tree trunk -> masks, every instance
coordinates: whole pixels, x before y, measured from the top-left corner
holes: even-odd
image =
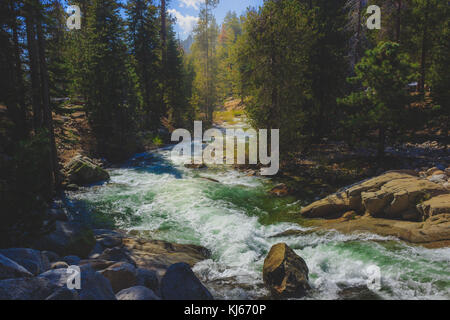
[[[396,23],[396,42],[399,43],[400,43],[401,24],[401,16],[402,4],[402,0],[398,0]]]
[[[35,11],[33,7],[28,3],[26,13],[26,22],[27,44],[29,60],[29,64],[31,76],[32,94],[33,122],[33,128],[36,133],[42,126],[42,114],[41,101],[39,79],[39,62],[38,48],[36,39],[35,26]]]
[[[378,144],[377,157],[381,159],[384,158],[385,152],[385,144],[386,138],[385,133],[385,129],[384,127],[380,127],[379,129]]]
[[[427,1],[426,4],[424,15],[423,25],[422,36],[421,56],[420,69],[419,93],[424,93],[426,75],[426,71],[427,47],[428,18],[429,10],[429,1]]]
[[[52,172],[52,190],[55,183],[58,183],[59,172],[58,167],[57,153],[55,139],[53,123],[52,114],[50,106],[49,85],[48,73],[46,61],[45,56],[45,41],[43,33],[41,21],[37,21],[37,29],[40,65],[41,85],[42,83],[41,90],[42,94],[43,108],[44,122],[49,134],[50,142],[50,160]]]
[[[161,97],[162,103],[161,105],[163,109],[159,115],[158,114],[159,118],[165,111],[165,103],[164,99],[166,86],[166,74],[167,52],[167,45],[166,41],[167,37],[166,22],[166,0],[161,0],[161,41],[162,49],[161,47],[162,53],[162,67],[163,71],[161,75],[163,81]],[[159,124],[159,120],[158,118],[158,122]]]

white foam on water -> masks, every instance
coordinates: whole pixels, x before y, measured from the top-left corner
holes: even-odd
[[[212,258],[198,263],[193,269],[218,298],[242,299],[263,297],[267,295],[262,282],[262,269],[265,257],[273,244],[284,241],[304,258],[310,270],[310,282],[314,289],[311,298],[322,299],[337,299],[342,287],[356,287],[366,285],[368,279],[367,268],[372,265],[380,266],[382,290],[376,293],[382,298],[395,299],[423,299],[436,298],[449,299],[450,277],[450,248],[440,249],[427,249],[403,244],[393,237],[384,237],[368,233],[345,235],[334,231],[302,234],[279,238],[270,238],[276,234],[293,229],[305,231],[310,229],[291,223],[280,223],[273,225],[264,225],[259,222],[259,216],[249,214],[245,208],[229,199],[211,199],[211,191],[225,187],[231,194],[255,189],[264,191],[266,179],[247,175],[228,168],[193,170],[185,168],[182,163],[174,164],[170,162],[170,149],[161,149],[156,153],[162,157],[136,168],[110,169],[111,181],[103,186],[88,189],[78,193],[71,193],[71,198],[87,201],[98,207],[105,201],[109,201],[115,212],[128,213],[140,218],[141,223],[131,228],[155,231],[158,238],[179,243],[191,243],[204,246],[211,250]],[[296,203],[286,204],[286,212],[295,207]],[[220,183],[205,180],[200,177],[215,179]],[[271,214],[259,209],[260,216]]]

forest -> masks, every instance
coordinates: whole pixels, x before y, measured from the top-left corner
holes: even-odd
[[[222,108],[228,101],[235,101],[253,128],[280,129],[280,146],[281,166],[289,166],[299,155],[308,154],[313,147],[327,141],[340,141],[351,149],[363,147],[371,151],[373,162],[383,163],[386,148],[415,139],[417,132],[434,137],[445,146],[449,145],[450,89],[450,10],[447,0],[267,0],[260,8],[249,7],[245,13],[229,12],[221,25],[215,20],[214,11],[220,0],[206,0],[200,3],[198,21],[191,35],[192,45],[186,46],[173,29],[177,21],[169,12],[171,0],[81,0],[66,2],[62,0],[1,0],[0,7],[0,205],[1,211],[0,246],[4,247],[23,242],[45,229],[42,214],[56,194],[65,188],[62,156],[58,141],[68,137],[58,128],[68,109],[74,108],[85,113],[90,132],[89,151],[92,156],[113,163],[119,163],[152,145],[161,145],[170,142],[170,133],[177,128],[192,129],[194,120],[201,120],[209,126],[213,126],[216,117],[234,117]],[[381,7],[381,29],[370,30],[366,25],[368,4]],[[66,23],[69,15],[66,11],[67,4],[78,5],[81,11],[81,29],[69,29]]]

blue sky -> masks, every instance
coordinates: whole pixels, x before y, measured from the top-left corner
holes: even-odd
[[[189,34],[196,22],[199,11],[200,3],[204,2],[204,0],[172,0],[170,4],[169,11],[173,16],[177,18],[177,22],[175,30],[181,39],[185,39]],[[258,7],[263,4],[263,0],[220,0],[218,7],[213,11],[218,24],[222,23],[225,16],[228,11],[234,11],[239,15],[245,12],[248,7]]]

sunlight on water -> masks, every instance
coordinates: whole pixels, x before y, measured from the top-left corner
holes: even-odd
[[[69,195],[75,206],[81,206],[90,210],[99,223],[113,222],[119,228],[150,230],[155,238],[176,242],[203,245],[212,251],[212,259],[198,263],[193,269],[217,298],[263,298],[267,293],[262,284],[262,268],[265,256],[273,244],[284,241],[305,259],[310,270],[310,281],[314,290],[309,298],[322,299],[337,299],[342,288],[366,286],[368,276],[365,271],[369,265],[378,265],[381,270],[381,290],[375,294],[381,298],[421,299],[432,298],[450,299],[450,248],[434,250],[409,246],[394,239],[371,234],[345,235],[335,232],[312,233],[280,238],[269,237],[290,229],[308,230],[298,225],[290,223],[263,224],[264,217],[287,212],[298,212],[301,204],[293,199],[282,200],[268,196],[267,191],[270,187],[270,181],[260,177],[248,176],[230,168],[220,167],[197,170],[186,169],[181,163],[175,164],[170,161],[170,150],[166,148],[151,154],[138,154],[122,168],[110,170],[111,181],[102,186],[92,187]],[[213,179],[219,182],[214,182],[205,178]]]

